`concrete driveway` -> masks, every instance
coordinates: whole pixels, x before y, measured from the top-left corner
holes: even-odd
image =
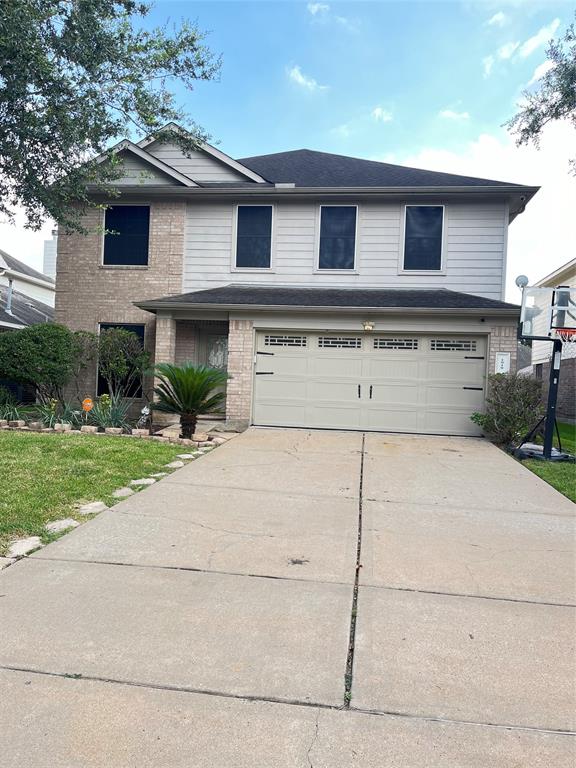
[[[574,505],[490,444],[476,439],[252,429],[0,574],[0,756],[9,768],[325,768],[512,768],[573,768],[575,762],[574,579]]]

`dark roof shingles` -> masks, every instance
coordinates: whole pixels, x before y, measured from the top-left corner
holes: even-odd
[[[49,283],[55,283],[54,279],[32,268],[4,251],[0,250],[0,256],[5,262],[9,269],[20,273]]]
[[[53,308],[35,299],[25,295],[17,291],[13,291],[12,298],[12,314],[6,313],[7,295],[8,290],[6,286],[0,286],[0,324],[5,323],[12,325],[19,325],[28,326],[52,321],[54,313]]]
[[[316,307],[401,308],[424,309],[519,309],[516,305],[469,294],[442,289],[434,290],[408,289],[346,289],[283,287],[274,286],[268,287],[248,285],[228,285],[226,286],[167,297],[141,303],[151,308],[157,305],[171,304],[176,305],[193,305],[202,304]]]
[[[420,169],[305,149],[296,150],[252,157],[242,158],[237,161],[271,182],[276,183],[294,183],[299,187],[436,187],[465,186],[472,187],[495,186],[512,187],[521,185],[492,180]]]

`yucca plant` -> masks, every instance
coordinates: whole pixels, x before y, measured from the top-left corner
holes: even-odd
[[[213,413],[225,401],[225,392],[218,390],[224,387],[228,377],[226,372],[204,366],[196,366],[190,363],[185,363],[180,366],[168,363],[158,363],[153,370],[159,383],[153,388],[157,398],[152,407],[158,411],[180,415],[181,437],[190,440],[196,429],[198,415]]]
[[[103,394],[98,398],[88,416],[90,423],[101,428],[112,427],[117,427],[127,429],[130,425],[128,414],[131,405],[130,401],[126,400],[120,395],[111,395]]]

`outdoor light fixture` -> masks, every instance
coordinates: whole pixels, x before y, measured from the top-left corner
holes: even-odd
[[[374,329],[374,325],[375,325],[373,321],[363,321],[363,323],[362,323],[364,331],[369,332],[373,331]]]

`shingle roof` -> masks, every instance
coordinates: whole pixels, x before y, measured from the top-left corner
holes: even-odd
[[[30,277],[42,280],[49,283],[55,283],[54,279],[34,269],[2,250],[0,250],[0,270],[2,267],[2,261],[4,261],[7,267],[12,270],[19,272]]]
[[[12,298],[12,314],[6,313],[6,308],[8,287],[0,284],[0,328],[4,323],[10,326],[17,325],[28,326],[46,322],[50,322],[53,318],[54,312],[53,308],[35,299],[25,295],[17,291],[13,291]]]
[[[151,310],[167,306],[179,307],[205,305],[236,306],[259,306],[303,308],[325,308],[422,309],[440,310],[445,309],[500,309],[510,311],[520,309],[516,305],[473,295],[443,289],[433,290],[405,289],[354,289],[312,288],[242,285],[226,285],[226,286],[135,303],[139,306]]]
[[[473,177],[419,169],[306,149],[297,150],[238,159],[238,161],[271,182],[278,183],[294,183],[298,186],[307,187],[425,187],[468,186],[473,187],[494,186],[513,187],[521,185]]]

